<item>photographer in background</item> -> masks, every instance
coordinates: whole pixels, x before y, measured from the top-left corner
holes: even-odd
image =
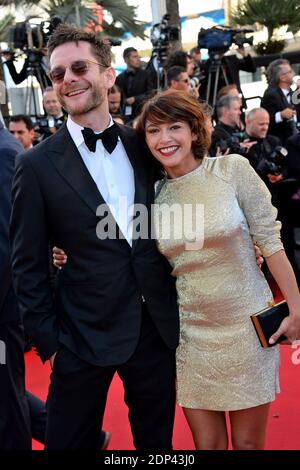
[[[59,102],[56,93],[52,87],[46,87],[43,91],[43,105],[46,116],[36,117],[35,124],[35,129],[38,134],[38,141],[41,141],[55,133],[59,128],[65,121],[66,117],[62,107]]]
[[[23,66],[20,72],[17,72],[14,62],[16,56],[10,51],[1,52],[6,61],[5,63],[15,84],[20,84],[30,76],[35,76],[42,90],[48,86],[51,86],[51,82],[48,76],[49,68],[49,64],[46,45],[50,36],[56,28],[62,21],[59,17],[55,16],[47,21],[43,21],[39,24],[34,24],[28,21],[24,22],[16,23],[13,27],[9,29],[9,40],[13,45],[14,49],[21,51],[21,54],[25,54],[26,58]]]
[[[270,118],[269,134],[278,136],[284,145],[288,138],[298,132],[296,127],[297,123],[296,110],[291,98],[292,92],[290,87],[293,83],[294,72],[288,60],[282,59],[277,59],[269,64],[267,71],[268,87],[265,92],[260,105],[269,112]]]
[[[239,127],[241,112],[239,97],[226,95],[219,99],[216,105],[216,112],[218,121],[216,126],[212,135],[212,141],[210,151],[210,155],[213,157],[217,155],[221,152],[221,154],[228,153],[236,153],[244,155],[256,142],[251,142],[247,139],[245,139],[244,133]]]
[[[188,74],[185,68],[181,66],[175,66],[177,65],[170,67],[167,72],[167,87],[176,90],[182,90],[188,92],[190,91],[189,80]]]
[[[255,108],[248,113],[246,117],[246,138],[256,143],[248,150],[245,156],[255,170],[263,180],[267,186],[272,196],[272,203],[278,210],[278,219],[282,222],[281,237],[286,253],[292,265],[298,281],[300,280],[300,274],[295,255],[295,243],[294,236],[295,216],[300,210],[299,201],[295,202],[292,198],[294,193],[300,189],[300,177],[297,183],[296,175],[291,172],[288,164],[290,160],[288,150],[281,146],[280,138],[268,134],[270,119],[268,112],[262,108]]]
[[[199,98],[199,92],[200,82],[199,78],[194,75],[195,64],[193,58],[186,51],[182,50],[178,50],[173,53],[169,55],[168,59],[165,65],[165,68],[168,76],[169,70],[175,66],[184,68],[184,70],[187,74],[189,82],[189,89],[191,93],[195,98]],[[169,82],[168,85],[169,87]]]
[[[64,115],[62,107],[59,101],[58,100],[56,93],[52,87],[48,87],[43,90],[43,105],[45,112],[46,116],[50,118],[50,117],[57,121],[60,120],[64,121]]]
[[[226,50],[214,51],[206,62],[204,62],[204,75],[205,77],[201,84],[200,94],[202,99],[206,99],[207,90],[209,73],[214,68],[214,61],[219,61],[225,73],[227,81],[226,81],[222,72],[219,75],[217,87],[217,92],[224,86],[232,84],[236,84],[239,93],[242,93],[239,75],[240,70],[252,73],[256,72],[256,67],[252,57],[245,49],[243,45],[237,48],[237,53],[242,57],[240,58],[236,57],[236,55],[225,55]],[[210,93],[214,88],[216,83],[212,83]],[[211,102],[212,93],[209,94],[208,101]],[[245,101],[243,98],[243,107],[247,107]],[[213,79],[215,79],[215,75],[213,75]]]
[[[246,115],[246,133],[245,137],[251,142],[255,142],[245,155],[254,169],[264,181],[268,187],[272,195],[272,201],[274,205],[276,205],[277,195],[276,183],[282,180],[285,175],[285,170],[284,159],[287,153],[286,149],[281,146],[281,142],[279,138],[271,135],[267,135],[270,121],[269,113],[264,108],[254,108]]]
[[[48,65],[47,50],[48,49],[44,48],[39,51],[32,52],[30,51],[28,52],[22,68],[20,72],[17,72],[14,62],[15,58],[14,53],[6,51],[2,52],[2,55],[5,60],[4,64],[6,65],[8,69],[12,79],[15,84],[19,84],[28,78],[29,75],[34,75],[37,79],[42,89],[52,84],[48,76],[48,72],[49,68]]]

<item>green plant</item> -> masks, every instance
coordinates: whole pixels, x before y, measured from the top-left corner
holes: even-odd
[[[268,31],[268,41],[273,40],[274,31],[281,26],[288,26],[288,30],[295,34],[300,28],[300,0],[247,0],[240,4],[232,14],[232,20],[237,24],[243,26],[253,25],[257,23],[266,27]]]
[[[269,40],[271,41],[261,42],[258,43],[253,47],[256,53],[260,55],[269,54],[276,54],[282,52],[285,46],[285,41],[283,40]]]

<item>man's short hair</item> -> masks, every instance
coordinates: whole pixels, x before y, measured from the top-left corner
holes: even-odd
[[[180,66],[172,66],[167,72],[167,85],[170,86],[171,86],[172,79],[178,81],[180,78],[181,73],[185,73],[186,71],[186,69],[184,67]]]
[[[259,107],[255,108],[254,108],[248,112],[247,112],[246,116],[246,120],[252,120],[254,119],[257,112],[262,111],[268,114],[269,115],[268,111],[265,108]]]
[[[52,92],[54,91],[53,87],[49,86],[47,87],[42,90],[42,93],[43,97],[45,93],[48,92]]]
[[[200,48],[197,47],[193,47],[190,51],[190,55],[197,54],[201,53],[201,52]]]
[[[222,87],[221,87],[217,94],[217,97],[218,99],[224,96],[225,96],[229,95],[232,90],[237,90],[238,92],[238,88],[236,84],[228,84],[230,85],[226,85]]]
[[[276,59],[270,63],[267,69],[266,73],[269,86],[278,86],[279,82],[279,77],[281,73],[282,69],[283,66],[289,64],[287,65],[291,65],[289,61],[285,59]]]
[[[33,129],[34,127],[33,123],[30,117],[26,115],[20,114],[19,115],[15,115],[10,117],[9,122],[24,122],[26,127],[29,131]]]
[[[51,35],[48,42],[48,54],[50,58],[55,48],[56,48],[67,43],[74,42],[78,45],[78,42],[81,41],[87,42],[91,45],[91,50],[93,54],[97,60],[98,63],[104,67],[110,67],[112,58],[110,45],[109,45],[98,38],[94,32],[88,32],[83,29],[76,27],[64,24],[60,24],[54,31]]]
[[[138,50],[133,47],[127,47],[129,48],[125,48],[123,52],[123,57],[124,61],[129,58],[130,54],[133,52],[138,52],[136,51]]]
[[[108,95],[117,93],[121,93],[121,92],[120,88],[116,85],[114,84],[108,91]]]
[[[175,66],[180,66],[185,68],[185,72],[187,70],[188,60],[189,55],[186,51],[182,50],[178,50],[169,55],[169,56],[165,65],[165,69],[168,70],[172,67]]]
[[[223,96],[217,101],[216,106],[216,111],[218,119],[220,119],[223,115],[225,109],[230,109],[232,105],[235,101],[239,102],[239,98],[234,96],[224,95],[226,96]]]

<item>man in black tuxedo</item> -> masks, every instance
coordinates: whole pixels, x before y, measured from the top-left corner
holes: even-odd
[[[25,449],[31,449],[31,435],[29,409],[25,391],[24,376],[25,372],[24,359],[24,341],[23,330],[16,298],[13,291],[10,258],[9,238],[8,234],[11,209],[11,189],[14,172],[16,155],[23,150],[22,146],[3,126],[0,121],[0,199],[1,203],[0,210],[0,446],[0,450]]]
[[[269,134],[274,135],[280,138],[281,142],[285,145],[287,139],[291,136],[297,133],[296,124],[297,120],[295,107],[292,101],[291,92],[291,86],[293,82],[294,73],[288,60],[283,59],[278,59],[272,62],[271,62],[267,70],[268,86],[261,101],[261,106],[268,111],[270,118]]]
[[[13,190],[13,209],[11,230],[15,287],[23,313],[25,326],[43,361],[50,359],[53,368],[47,404],[48,418],[45,449],[97,449],[108,390],[114,375],[117,371],[123,382],[135,447],[140,450],[171,450],[172,434],[175,406],[175,350],[178,344],[179,324],[175,285],[170,266],[157,250],[155,241],[143,233],[143,239],[134,236],[139,227],[145,232],[145,227],[150,227],[150,207],[154,197],[153,178],[154,172],[145,149],[133,129],[114,124],[109,115],[107,93],[115,81],[109,46],[98,41],[94,34],[67,25],[56,28],[49,42],[50,67],[53,86],[62,105],[70,117],[54,135],[31,150],[18,162]],[[59,272],[55,300],[52,295],[48,259],[48,248],[50,240],[68,253],[68,264]],[[124,202],[142,211],[143,217],[134,219],[124,208]],[[130,227],[136,223],[136,231]]]

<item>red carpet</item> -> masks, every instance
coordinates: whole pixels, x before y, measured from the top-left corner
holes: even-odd
[[[300,340],[297,346],[281,345],[281,357],[280,380],[281,392],[271,406],[266,441],[266,450],[300,450]],[[133,449],[130,429],[127,417],[127,408],[123,401],[123,389],[121,381],[116,374],[111,386],[107,402],[106,413],[104,419],[104,429],[111,431],[112,437],[108,450],[129,450]],[[33,351],[25,354],[27,377],[26,376],[27,389],[45,401],[49,382],[50,367],[48,362],[44,367]],[[175,450],[190,450],[194,449],[192,438],[181,409],[177,406],[176,413],[173,444]],[[278,301],[282,299],[281,295],[276,284],[271,283],[272,291],[277,293],[275,300]],[[41,445],[34,441],[33,449],[43,449]]]
[[[300,450],[300,343],[297,348],[293,349],[289,346],[281,346],[282,363],[281,368],[281,393],[272,405],[269,421],[266,448],[282,450],[293,449]],[[104,423],[104,428],[112,433],[112,438],[108,450],[120,450],[133,449],[131,435],[127,417],[127,409],[123,402],[123,391],[121,382],[116,375],[110,390]],[[40,360],[33,352],[25,353],[27,372],[27,388],[41,398],[46,399],[50,371],[48,364],[43,366]],[[177,406],[174,434],[174,449],[179,450],[188,450],[193,449],[193,442],[181,409]],[[43,449],[39,443],[33,442],[33,449]]]

